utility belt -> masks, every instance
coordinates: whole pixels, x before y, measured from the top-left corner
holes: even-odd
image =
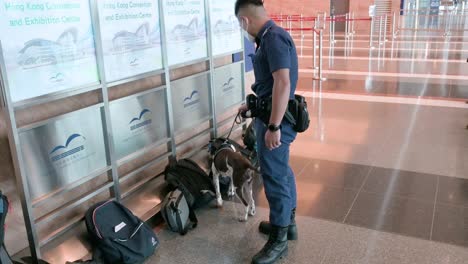
[[[307,107],[307,103],[305,97],[296,94],[294,99],[289,99],[288,106],[283,119],[289,122],[293,127],[295,131],[300,133],[305,132],[308,128],[310,124],[310,119]],[[269,125],[272,108],[272,97],[264,98],[266,99],[259,98],[253,94],[249,94],[246,99],[246,103],[248,110],[243,116],[244,118],[249,117],[255,117],[263,121],[267,125]]]

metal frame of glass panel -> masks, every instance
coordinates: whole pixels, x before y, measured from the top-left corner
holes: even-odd
[[[210,6],[212,0],[205,0],[208,58],[201,59],[172,66],[168,65],[167,38],[164,19],[164,0],[156,0],[159,5],[159,19],[161,31],[161,37],[163,69],[134,76],[117,81],[111,82],[106,81],[102,43],[101,39],[98,3],[99,0],[89,0],[92,24],[94,31],[94,36],[97,64],[100,79],[100,83],[95,83],[17,102],[12,102],[7,73],[0,40],[0,82],[2,89],[3,110],[5,114],[8,131],[8,135],[15,172],[16,181],[24,217],[31,255],[36,264],[41,255],[41,247],[68,231],[80,222],[78,218],[44,238],[40,239],[37,230],[37,223],[45,224],[63,215],[106,190],[112,189],[112,198],[119,200],[138,190],[142,183],[125,193],[121,193],[120,184],[130,179],[142,171],[154,165],[159,164],[171,156],[176,156],[176,149],[208,133],[213,137],[218,136],[218,126],[226,122],[217,123],[217,115],[222,114],[217,112],[214,82],[214,59],[242,52],[242,85],[242,98],[245,98],[245,53],[241,50],[227,52],[223,55],[213,56],[212,47],[211,11]],[[75,111],[39,122],[18,127],[15,112],[21,109],[27,109],[33,106],[52,102],[91,91],[100,91],[102,97],[99,103],[76,110],[77,111],[90,107],[100,107],[102,111],[102,123],[108,166],[92,173],[80,181],[63,187],[60,191],[46,195],[43,199],[33,202],[29,187],[28,178],[25,171],[24,160],[21,151],[20,132],[32,129],[42,124],[46,124],[64,118]],[[168,138],[162,139],[154,143],[151,147],[157,147],[166,144],[169,151],[119,178],[118,171],[119,167],[141,156],[151,148],[141,149],[117,161],[114,145],[110,107],[109,88],[163,74],[163,86],[149,89],[123,98],[131,98],[151,91],[164,90]],[[173,69],[209,61],[209,76],[210,116],[201,123],[211,120],[210,129],[198,133],[195,137],[176,146],[174,124],[174,114],[171,104],[172,100],[171,81],[170,74]],[[109,177],[108,182],[87,193],[64,204],[58,205],[57,209],[53,210],[38,218],[34,217],[34,208],[45,204],[51,198],[77,187],[95,177],[107,173]],[[204,73],[191,74],[188,78],[193,78]],[[242,47],[245,41],[242,37]]]

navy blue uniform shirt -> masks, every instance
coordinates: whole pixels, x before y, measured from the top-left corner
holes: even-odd
[[[290,70],[290,84],[291,86],[290,99],[294,98],[296,88],[298,79],[298,59],[295,44],[289,33],[282,28],[278,26],[270,19],[262,28],[256,38],[257,48],[256,53],[251,56],[253,63],[256,82],[252,88],[259,98],[269,98],[272,94],[274,81],[272,73],[278,70],[286,68]]]

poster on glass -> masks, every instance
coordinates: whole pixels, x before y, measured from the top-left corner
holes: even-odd
[[[215,69],[214,74],[214,83],[216,94],[216,101],[217,113],[220,114],[227,110],[231,107],[241,103],[243,99],[243,90],[242,73],[243,67],[242,63],[235,63]]]
[[[2,1],[0,7],[0,38],[12,101],[16,102],[98,82],[98,78],[92,25],[91,21],[89,1],[79,0],[22,1]]]
[[[227,54],[238,51],[242,49],[242,36],[239,23],[234,13],[235,0],[210,0],[211,30],[212,28],[212,43],[213,55],[215,56]]]
[[[174,124],[175,132],[178,133],[195,126],[206,119],[210,116],[209,87],[210,78],[209,74],[202,74],[194,77],[189,77],[175,81],[171,85],[173,93],[172,96],[172,104],[174,116]]]
[[[48,123],[20,133],[21,150],[24,160],[25,171],[27,176],[31,195],[33,199],[39,198],[52,192],[57,191],[67,186],[81,182],[84,180],[89,180],[89,176],[98,171],[102,171],[109,165],[104,140],[104,132],[102,126],[102,109],[99,107],[92,107],[74,112]]]
[[[145,93],[135,97],[125,98],[114,101],[110,103],[111,121],[113,125],[113,130],[115,151],[119,160],[136,152],[168,138],[167,128],[165,90],[154,91],[156,92]]]
[[[162,68],[161,39],[159,19],[159,6],[157,0],[124,1],[104,0],[98,1],[99,7],[99,13],[104,59],[106,77],[107,81],[115,81],[124,79],[133,76],[161,69]]]
[[[173,0],[163,0],[164,6],[164,16],[166,36],[166,41],[168,49],[168,61],[171,66],[193,61],[200,59],[207,58],[207,35],[205,19],[206,19],[205,10],[205,5],[203,0],[193,0],[189,1]]]

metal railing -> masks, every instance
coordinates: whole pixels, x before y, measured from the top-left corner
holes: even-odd
[[[417,10],[413,9],[401,10],[399,15],[394,14],[395,22],[395,29],[394,36],[404,31],[415,32],[440,32],[446,37],[456,34],[464,35],[468,30],[468,10],[464,9],[458,9],[441,11],[432,9],[421,9]]]

